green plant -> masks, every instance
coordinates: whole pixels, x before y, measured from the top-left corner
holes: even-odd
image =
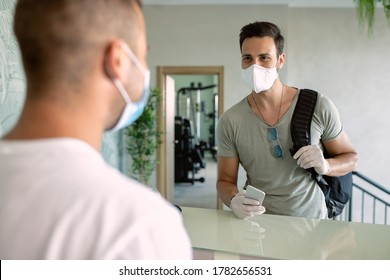
[[[367,26],[367,30],[369,34],[371,34],[373,30],[373,26],[375,17],[375,13],[376,9],[378,3],[381,3],[383,6],[386,18],[389,24],[390,24],[390,0],[353,0],[358,3],[357,4],[357,11],[358,15],[359,23],[363,29],[366,24]]]
[[[158,146],[161,142],[160,138],[162,134],[162,132],[158,130],[157,123],[157,109],[161,99],[161,93],[159,89],[151,89],[151,90],[148,102],[141,116],[130,126],[125,130],[127,150],[132,159],[130,174],[133,178],[147,185],[149,181],[150,177],[158,163],[156,159],[156,151]]]

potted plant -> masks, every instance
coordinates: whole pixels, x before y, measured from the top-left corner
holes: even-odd
[[[158,163],[156,159],[156,151],[158,146],[161,142],[160,137],[163,133],[157,129],[157,109],[161,99],[161,93],[159,89],[156,88],[151,90],[148,102],[143,113],[132,125],[125,129],[127,151],[130,155],[132,159],[130,174],[130,176],[148,186],[150,177]]]
[[[363,28],[367,23],[367,29],[369,34],[372,33],[375,15],[375,11],[377,6],[377,3],[382,3],[384,10],[386,18],[390,25],[390,0],[353,0],[356,2],[359,21],[359,23]]]

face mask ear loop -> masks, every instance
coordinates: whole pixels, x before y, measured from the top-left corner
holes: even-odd
[[[128,44],[123,44],[125,45],[121,45],[122,49],[123,49],[130,59],[136,66],[141,72],[144,76],[144,79],[146,78],[145,76],[148,75],[150,76],[150,72],[146,71],[146,69],[145,68],[134,54],[131,49],[126,45]],[[118,90],[121,94],[124,99],[125,99],[126,103],[131,103],[131,100],[123,86],[119,81],[118,79],[114,78],[113,81]],[[147,77],[148,81],[150,78],[150,77]]]
[[[122,84],[117,78],[112,78],[112,80],[115,86],[125,101],[127,105],[128,104],[132,103],[130,98]]]
[[[114,84],[114,85],[125,101],[127,105],[128,104],[131,103],[131,100],[127,93],[122,84],[114,75],[112,71],[110,65],[109,67],[106,59],[105,57],[105,67],[106,73],[110,79],[111,79]]]
[[[138,59],[127,45],[123,45],[122,48],[126,53],[130,59],[137,67],[141,72],[141,73],[145,75],[146,70],[145,68]]]

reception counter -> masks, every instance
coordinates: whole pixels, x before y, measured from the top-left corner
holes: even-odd
[[[263,214],[246,220],[236,218],[231,211],[182,207],[183,219],[194,249],[194,259],[296,259],[301,260],[316,259],[390,259],[390,226],[303,218]]]

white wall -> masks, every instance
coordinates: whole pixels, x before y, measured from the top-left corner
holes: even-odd
[[[282,28],[286,31],[288,12],[287,7],[263,6],[234,6],[209,5],[205,6],[143,6],[146,20],[149,46],[148,62],[152,72],[152,86],[155,81],[156,66],[160,65],[167,66],[215,66],[224,65],[225,74],[225,109],[230,107],[245,96],[248,91],[241,81],[241,74],[240,64],[241,57],[238,39],[240,28],[248,23],[259,19],[259,15],[262,14],[262,19],[276,22]]]
[[[211,5],[197,6],[154,6],[145,5],[144,10],[147,26],[149,49],[148,63],[152,71],[152,86],[156,85],[156,66],[195,66],[223,65],[225,70],[224,89],[224,106],[225,110],[243,98],[249,92],[241,81],[239,44],[238,39],[240,29],[243,25],[255,21],[271,21],[279,25],[286,40],[287,63],[281,74],[282,80],[287,84],[299,87],[313,88],[330,97],[339,109],[344,126],[359,153],[359,171],[390,188],[390,177],[387,173],[390,165],[390,148],[388,144],[390,137],[390,92],[386,84],[390,74],[390,32],[382,10],[378,10],[373,35],[368,37],[366,32],[359,30],[354,8],[329,9],[319,8],[291,8],[284,6],[245,5],[241,6],[215,6]]]
[[[390,189],[390,144],[390,92],[389,88],[390,70],[390,27],[386,22],[383,11],[378,9],[375,26],[374,33],[370,36],[358,28],[355,9],[290,9],[289,18],[288,41],[289,39],[288,60],[289,83],[302,87],[315,88],[330,97],[338,107],[345,128],[358,151],[359,155],[358,170]]]

